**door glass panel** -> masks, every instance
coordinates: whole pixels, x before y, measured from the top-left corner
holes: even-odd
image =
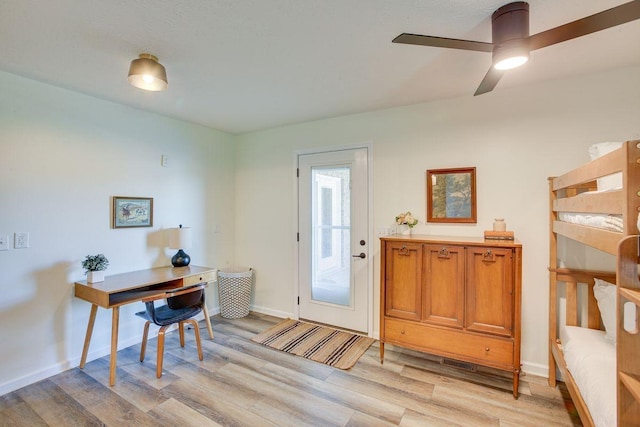
[[[339,305],[352,306],[351,267],[350,242],[351,238],[350,217],[350,167],[312,167],[312,264],[311,299],[317,301]]]

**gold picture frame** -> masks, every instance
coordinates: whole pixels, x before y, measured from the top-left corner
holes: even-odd
[[[427,170],[427,222],[440,223],[477,223],[476,184],[476,167],[468,168],[456,168]]]

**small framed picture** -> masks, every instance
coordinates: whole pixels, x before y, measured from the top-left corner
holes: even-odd
[[[475,168],[457,168],[455,169],[447,169],[427,170],[427,221],[438,223],[477,223],[476,204],[476,185]]]
[[[153,227],[153,198],[141,197],[134,197],[114,196],[113,201],[112,214],[113,228]]]

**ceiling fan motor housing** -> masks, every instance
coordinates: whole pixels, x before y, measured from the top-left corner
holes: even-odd
[[[520,55],[525,54],[528,58],[529,46],[528,48],[529,28],[529,4],[526,2],[513,2],[501,7],[494,12],[492,16],[492,42],[494,46],[493,53],[492,51],[494,64],[507,57],[513,56],[517,51]]]
[[[499,45],[510,40],[517,39],[525,39],[529,37],[529,4],[526,2],[513,2],[501,7],[494,12],[492,16],[492,42]]]

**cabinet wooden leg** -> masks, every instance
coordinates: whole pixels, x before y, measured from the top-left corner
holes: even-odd
[[[520,371],[519,370],[515,370],[513,376],[513,392],[514,398],[518,399],[519,381],[519,375]]]
[[[384,361],[384,342],[380,342],[380,363],[382,364]]]

